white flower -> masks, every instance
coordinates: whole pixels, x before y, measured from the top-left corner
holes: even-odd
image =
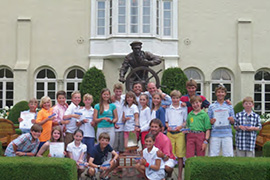
[[[0,114],[0,118],[4,118],[3,114]]]
[[[10,107],[6,106],[3,108],[7,111],[10,109],[8,108]]]
[[[10,111],[13,107],[14,106],[10,106]]]
[[[270,118],[270,114],[266,114],[266,117],[269,118]]]

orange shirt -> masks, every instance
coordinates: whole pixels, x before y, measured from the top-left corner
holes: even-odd
[[[48,121],[42,125],[43,130],[39,138],[40,142],[44,142],[50,140],[51,136],[52,126],[52,121],[50,121],[52,120]],[[47,117],[48,119],[48,116],[52,115],[52,108],[51,108],[48,110],[47,110],[43,108],[38,112],[36,121],[37,123],[42,121],[46,119]]]

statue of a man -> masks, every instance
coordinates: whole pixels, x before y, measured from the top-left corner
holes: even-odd
[[[125,58],[120,69],[120,76],[119,81],[124,83],[125,81],[125,75],[130,67],[133,69],[137,67],[146,66],[144,67],[154,66],[160,64],[162,60],[162,58],[153,54],[149,52],[147,52],[141,51],[142,45],[142,43],[137,41],[135,41],[130,44],[130,45],[133,51],[134,52],[129,53]],[[137,75],[142,79],[144,79],[148,77],[144,76],[143,72],[138,72]],[[138,78],[134,76],[133,79],[134,81],[138,80]]]

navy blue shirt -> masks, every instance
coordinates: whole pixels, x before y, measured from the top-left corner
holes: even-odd
[[[108,161],[108,156],[109,152],[112,152],[113,151],[112,147],[108,144],[104,149],[104,151],[101,150],[100,145],[101,144],[97,144],[97,146],[96,144],[90,154],[90,157],[94,158],[94,159],[93,163],[97,165],[102,165],[102,163],[106,161],[107,159]]]

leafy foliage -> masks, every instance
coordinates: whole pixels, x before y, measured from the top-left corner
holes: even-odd
[[[97,67],[92,67],[86,72],[84,76],[80,87],[80,91],[82,96],[87,93],[91,94],[93,97],[94,101],[92,105],[94,105],[98,103],[99,101],[100,93],[102,89],[106,87],[106,82],[105,77],[102,71],[96,68]]]
[[[266,157],[270,157],[270,141],[268,141],[264,144],[263,149],[263,156]]]
[[[242,101],[238,102],[234,107],[234,113],[236,114],[244,110],[244,108],[242,102]]]
[[[17,103],[16,103],[10,111],[8,117],[8,119],[12,121],[14,124],[18,124],[18,119],[20,116],[20,114],[21,112],[29,109],[28,102],[26,101],[21,101]]]
[[[164,71],[161,81],[162,87],[162,91],[167,94],[171,94],[169,93],[173,90],[179,90],[182,94],[186,94],[187,93],[186,88],[186,82],[188,79],[184,73],[180,68],[174,67],[176,68],[169,68]]]

